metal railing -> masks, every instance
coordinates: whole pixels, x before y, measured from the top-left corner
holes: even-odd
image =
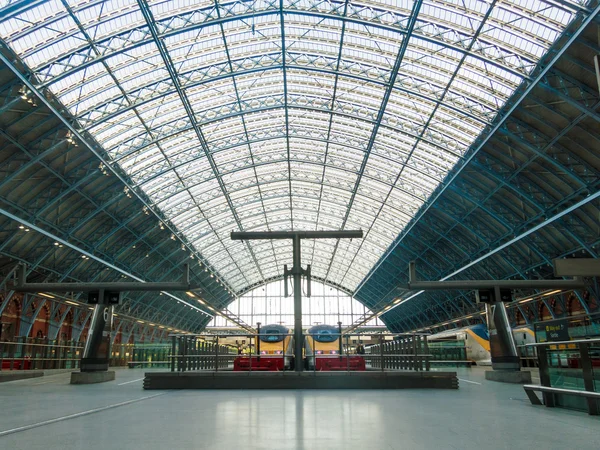
[[[520,362],[521,367],[523,368],[538,367],[538,356],[536,350],[536,348],[526,344],[522,345],[517,345],[517,352]]]
[[[543,392],[544,403],[548,406],[560,406],[582,410],[586,410],[592,414],[598,414],[598,404],[596,399],[590,398],[581,395],[583,391],[600,393],[600,338],[594,339],[585,339],[527,344],[526,346],[537,349],[537,353],[541,386],[548,388],[557,388],[556,393],[550,392]],[[579,394],[577,395],[568,395],[569,391]]]
[[[427,339],[427,335],[421,334],[412,334],[408,335],[398,335],[391,341],[382,341],[380,338],[380,343],[367,347],[367,363],[373,368],[384,370],[430,371],[431,365],[432,355],[429,350]]]
[[[219,344],[219,336],[215,336],[213,341],[206,341],[206,335],[171,335],[171,353],[168,357],[170,364],[170,370],[180,372],[203,370],[216,370],[229,368],[237,354],[230,346]]]
[[[78,368],[83,350],[83,344],[75,341],[70,341],[52,340],[41,338],[16,337],[9,341],[0,341],[0,370],[38,370],[61,369],[74,369]]]
[[[257,334],[230,334],[221,337],[202,334],[200,335],[171,335],[171,353],[168,357],[171,372],[235,370],[246,372],[277,371],[283,374],[287,371],[295,370],[296,358],[291,351],[294,334],[270,334],[277,338],[277,342],[262,344]],[[428,350],[426,335],[414,334],[398,337],[393,341],[384,342],[381,337],[379,344],[366,347],[364,353],[356,353],[361,348],[350,343],[350,337],[364,338],[364,335],[345,335],[331,343],[320,343],[314,339],[308,340],[309,334],[303,334],[305,342],[303,347],[304,351],[300,362],[308,372],[327,371],[397,370],[416,371],[430,371],[432,354]],[[237,337],[248,342],[242,350],[229,345],[225,345],[220,342]],[[267,344],[270,353],[263,351]],[[279,344],[282,348],[274,350]]]

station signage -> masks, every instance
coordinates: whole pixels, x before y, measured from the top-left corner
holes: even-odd
[[[87,300],[88,304],[94,305],[99,304],[100,298],[99,291],[91,291],[88,293],[88,297]]]
[[[561,341],[566,341],[570,340],[570,337],[568,329],[568,319],[559,319],[536,324],[536,331],[541,331],[545,332],[546,336],[546,341],[554,342]]]
[[[500,289],[500,298],[496,300],[496,297],[494,289],[481,289],[476,292],[477,299],[477,303],[493,303],[498,301],[508,303],[512,301],[512,291],[509,289]]]

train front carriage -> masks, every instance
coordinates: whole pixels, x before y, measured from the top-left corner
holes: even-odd
[[[354,355],[340,355],[340,336],[339,331],[336,327],[329,325],[316,325],[307,330],[308,334],[305,341],[306,365],[309,370],[325,371],[336,370],[341,370],[362,371],[366,370],[365,361],[362,356]]]
[[[251,357],[248,355],[240,355],[234,361],[234,371],[280,371],[289,369],[291,361],[293,339],[289,333],[289,329],[281,325],[273,324],[271,325],[266,325],[261,328],[256,347],[258,354]]]

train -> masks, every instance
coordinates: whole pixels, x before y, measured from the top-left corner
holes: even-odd
[[[293,353],[294,340],[288,328],[282,325],[271,324],[261,327],[256,347],[257,355],[238,355],[234,360],[234,371],[280,371],[293,369],[295,363]],[[317,325],[308,329],[304,344],[304,367],[309,370],[324,371],[344,370],[359,371],[366,370],[364,357],[357,355],[340,355],[340,336],[339,331],[335,326],[327,325]]]
[[[435,356],[433,360],[440,359],[451,361],[449,360],[463,359],[472,364],[483,366],[491,366],[490,344],[487,326],[483,324],[472,325],[472,326],[448,330],[427,337],[430,351]],[[535,342],[535,336],[531,327],[527,326],[521,326],[512,330],[516,346],[521,346]],[[460,354],[460,358],[456,357]]]
[[[234,371],[279,371],[288,370],[293,367],[293,339],[288,328],[282,325],[276,324],[270,324],[262,327],[259,334],[256,349],[259,354],[255,356],[241,355],[234,359]]]
[[[305,366],[307,370],[324,371],[346,370],[355,371],[366,371],[366,366],[364,357],[357,355],[340,355],[341,343],[339,330],[335,326],[327,325],[315,325],[307,330],[307,336],[304,344],[305,356]]]

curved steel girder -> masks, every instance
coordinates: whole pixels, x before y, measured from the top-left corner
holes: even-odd
[[[279,281],[283,279],[283,274],[272,277],[270,277],[263,282],[262,281],[246,287],[238,292],[236,296],[240,297],[254,289],[275,281]],[[352,292],[340,285],[323,278],[315,276],[312,276],[312,279],[319,281],[328,286],[332,287],[341,291],[354,298]],[[225,306],[229,306],[230,302]],[[360,302],[364,305],[366,303]]]
[[[125,228],[132,236],[136,236],[132,229],[127,228],[127,223],[132,221],[135,217],[131,217],[127,220],[121,221],[106,210],[107,205],[99,206],[94,199],[80,189],[81,187],[86,185],[88,181],[87,177],[72,185],[70,185],[67,179],[63,177],[41,160],[36,163],[31,163],[26,166],[29,168],[35,164],[39,164],[52,174],[66,186],[67,186],[71,186],[52,202],[51,202],[36,212],[38,219],[57,201],[68,195],[72,192],[76,192],[97,209],[91,214],[81,220],[79,224],[74,227],[65,234],[65,238],[68,239],[74,235],[81,227],[87,224],[101,211],[117,223],[121,223],[123,228]],[[0,131],[2,135],[29,157],[34,157],[23,146],[3,131]],[[110,204],[120,201],[124,195],[122,192],[121,194],[111,199]],[[93,247],[93,251],[97,251],[98,247],[101,243]],[[66,275],[75,269],[73,266]],[[151,245],[145,242],[146,245],[151,248]]]
[[[48,338],[51,340],[57,339],[59,333],[61,328],[65,321],[68,314],[73,308],[72,306],[66,305],[66,307],[62,314],[60,315],[59,320],[55,321],[54,318],[55,313],[59,311],[54,302],[52,302],[51,321],[49,328]]]
[[[466,54],[463,54],[459,62],[456,66],[446,88],[440,98],[438,98],[435,106],[429,116],[426,123],[422,128],[409,153],[409,158],[411,157],[419,144],[422,140],[440,105],[446,97],[448,93],[449,87],[458,75],[463,63],[466,58]],[[488,18],[494,9],[495,3],[492,3],[485,14],[466,49],[470,52],[485,26]],[[375,125],[374,132],[368,144],[365,156],[365,163],[372,148],[379,123]],[[406,47],[408,39],[403,42],[398,58],[402,61],[404,51]],[[398,72],[397,67],[394,66],[391,77],[391,84],[395,84],[395,78]],[[348,214],[353,203],[355,193],[358,186],[358,181],[349,203]],[[416,4],[413,11],[415,18],[420,10],[420,4]],[[409,21],[408,30],[408,34],[410,35],[415,22]],[[397,176],[396,182],[401,178],[405,166],[402,166]],[[383,204],[376,215],[374,221],[378,218],[383,208]],[[382,103],[381,111],[385,110],[386,103]],[[363,240],[360,245],[359,251],[365,241]],[[381,121],[383,113],[377,118]],[[347,270],[342,279],[344,279],[348,272]],[[359,178],[364,174],[360,173]],[[344,220],[344,225],[346,221],[347,216]],[[356,253],[353,260],[353,262],[356,257]]]
[[[422,256],[425,252],[430,252],[436,255],[437,258],[445,261],[448,265],[452,266],[452,262],[444,255],[437,250],[434,245],[429,245],[428,243],[421,241],[421,245],[425,247],[425,249],[418,258],[422,261],[426,261]],[[351,262],[349,266],[355,264],[356,262],[356,258],[359,252],[357,252]],[[439,270],[433,266],[427,261],[426,264],[431,266],[432,269],[439,273]],[[342,277],[342,281],[343,281],[348,272],[349,267],[348,268]],[[408,264],[405,266],[408,267]]]
[[[225,265],[220,268],[220,272],[226,272],[228,268],[232,265],[231,261],[230,263]],[[312,264],[313,268],[321,265],[325,266],[325,264],[317,263],[313,260]],[[359,266],[364,267],[368,269],[368,265],[362,264],[355,263]],[[222,252],[218,252],[211,255],[215,258]],[[265,250],[264,252],[257,253],[257,256],[261,256],[261,255],[269,250]],[[362,250],[366,253],[372,253],[368,250]],[[248,290],[244,287],[241,291],[245,292]],[[344,288],[348,292],[352,292],[348,288]],[[220,258],[219,262],[225,259],[226,258]],[[302,223],[302,220],[297,220],[297,222]],[[254,282],[251,286],[255,286]],[[279,223],[277,222],[271,222],[274,223]],[[270,267],[269,265],[265,267]],[[313,272],[314,274],[314,269]]]
[[[455,218],[455,220],[454,218],[456,224],[460,223],[461,226],[466,226],[465,222],[464,221],[460,221]],[[535,251],[540,255],[538,256],[542,256],[542,253],[537,250],[537,248],[533,247]],[[471,227],[471,232],[477,235],[477,234]],[[472,210],[476,210],[478,206],[474,206],[476,207]],[[507,261],[509,264],[511,263],[507,260]],[[521,196],[523,195],[521,192]],[[521,191],[516,191],[519,192]],[[531,218],[530,219],[531,221]]]
[[[558,144],[558,140],[564,136],[575,124],[571,122],[571,126],[567,127],[560,133],[552,139],[547,138],[546,143],[542,148],[536,149],[533,144],[525,140],[509,129],[508,125],[499,129],[498,134],[504,134],[515,141],[520,145],[512,149],[518,150],[521,145],[527,150],[533,154],[531,160],[535,157],[539,158],[551,165],[562,171],[574,181],[579,184],[586,184],[580,177],[559,161],[550,157],[546,152],[552,147],[560,148],[560,150],[573,154]],[[522,128],[527,132],[541,135],[540,131],[532,128],[514,116],[510,118],[510,123]],[[515,177],[522,169],[515,171]]]
[[[284,210],[279,208],[274,209],[270,201],[288,197],[287,194],[277,194],[279,195],[270,196],[263,200],[268,202],[266,210],[271,213]],[[193,206],[188,208],[179,210],[173,215],[172,220],[177,223],[176,219],[182,216],[186,216],[189,212],[194,210]],[[250,200],[240,205],[239,209],[250,207],[254,204],[262,204],[260,199],[251,198]],[[318,201],[319,198],[307,195],[294,195],[294,199],[304,199],[310,201]],[[335,208],[342,208],[346,205],[340,203],[336,203],[328,199],[322,199],[323,202]],[[411,215],[407,212],[388,205],[391,210],[396,211],[399,215],[410,219]],[[249,186],[249,188],[260,186],[267,186],[279,183],[285,180],[276,180]],[[185,233],[191,233],[199,226],[197,223],[187,228],[179,228],[179,230]],[[361,196],[376,202],[381,202],[382,200],[361,191]],[[263,216],[262,211],[258,211],[252,215],[243,215],[244,220],[250,220],[254,217]],[[301,181],[305,184],[313,184],[318,186],[321,184],[314,181]],[[325,213],[324,215],[329,217],[335,218],[336,216]],[[334,185],[323,184],[330,187],[337,188]],[[238,192],[248,189],[244,188],[233,192]],[[253,196],[249,195],[241,198],[248,198]],[[212,216],[207,219],[212,219]]]
[[[116,155],[116,161],[132,156],[135,153],[142,153],[145,148],[151,145],[158,145],[161,141],[169,139],[176,136],[185,134],[193,131],[192,125],[188,124],[178,128],[168,126],[177,122],[177,120],[166,123],[160,126],[168,130],[165,134],[157,138],[150,140],[144,140],[142,144],[138,146],[128,146],[129,151]],[[286,133],[279,133],[279,130],[275,128],[263,128],[252,133],[253,139],[249,141],[238,140],[232,139],[232,143],[215,148],[211,143],[213,149],[210,153],[215,154],[220,152],[230,150],[240,146],[257,143],[273,139],[282,139],[286,137]],[[290,127],[294,132],[294,138],[312,140],[339,145],[346,145],[347,142],[346,135],[338,135],[344,137],[344,140],[334,140],[329,133],[329,139],[323,131],[320,136],[312,132],[302,135],[303,128]],[[417,136],[405,131],[389,127],[399,134],[401,134],[416,138]],[[426,141],[432,146],[438,148],[443,152],[448,152],[448,150],[433,142]],[[313,110],[326,114],[331,115],[331,110]],[[134,142],[136,137],[125,142],[119,145],[123,145],[129,142]],[[393,150],[386,145],[381,145],[382,148]],[[283,109],[280,105],[270,109]],[[359,141],[364,138],[358,136],[355,140]],[[182,164],[178,164],[173,167],[178,169]],[[245,136],[247,133],[240,133],[239,136]],[[423,161],[423,164],[428,165],[428,161]],[[223,141],[225,139],[220,139],[215,142]],[[143,135],[135,135],[139,138]]]
[[[308,160],[299,160],[292,158],[291,161],[309,165],[325,166],[355,175],[358,173],[345,167],[333,165],[328,166],[322,163]],[[277,136],[271,136],[251,141],[247,144],[259,143],[271,140],[285,139],[285,134]],[[276,160],[268,160],[264,162],[254,164],[254,167],[259,167],[271,164],[282,163],[288,162],[288,158]],[[221,172],[221,176],[234,174],[249,169],[247,166],[240,166],[232,169],[226,172]],[[295,139],[322,142],[329,144],[341,144],[338,142],[309,138],[302,136],[294,136]],[[155,174],[136,185],[138,188],[168,172],[164,171]],[[435,178],[430,174],[417,167],[411,165],[410,169],[415,171],[428,178]],[[383,181],[373,176],[365,175],[368,178],[382,183],[391,185],[389,181]],[[193,187],[211,180],[215,177],[199,180],[196,184],[189,186]],[[395,162],[391,158],[378,154],[379,157]],[[411,180],[407,180],[408,184],[419,185]],[[185,191],[184,189],[177,191],[174,195]],[[194,160],[186,161],[186,165]],[[237,147],[242,145],[236,145],[231,148]],[[246,178],[253,178],[252,175]],[[435,179],[436,183],[440,179]],[[161,199],[158,203],[163,202]],[[163,185],[160,189],[164,189]],[[191,174],[188,178],[192,176]]]
[[[519,270],[517,272],[521,278],[526,278],[524,272],[532,270],[541,264],[536,262],[536,263],[528,268]],[[483,269],[485,273],[484,276],[490,277],[498,277],[497,273],[488,272],[483,266],[478,269]],[[412,310],[419,307],[426,299],[421,299],[412,305],[408,307]],[[403,316],[397,309],[390,311],[390,314],[394,312],[396,316],[403,317],[409,314],[406,311]],[[540,257],[545,261],[542,264],[551,265],[551,261],[544,255],[540,254]],[[453,297],[448,301],[454,302],[457,297]],[[569,254],[573,251],[571,250],[566,253]],[[564,254],[557,257],[565,256]],[[505,274],[499,275],[504,276]]]
[[[517,273],[522,277],[524,278],[524,275],[522,271],[518,270],[516,266],[508,259],[504,257],[502,257],[506,263],[512,267],[516,273]],[[534,246],[529,246],[529,248],[532,248],[538,255],[541,258],[548,264],[550,264],[551,263],[548,258],[544,256],[542,252],[538,251],[536,247]],[[490,273],[491,276],[498,276],[498,274],[496,273]],[[396,313],[397,315],[399,312],[397,307],[394,311],[398,311]],[[517,252],[521,250],[517,248]],[[381,267],[384,269],[385,265]],[[486,268],[482,267],[480,268],[486,270],[484,269]],[[507,274],[503,274],[503,276],[505,275]],[[366,285],[365,288],[367,287]]]
[[[488,208],[483,206],[485,202],[489,201],[489,197],[484,199],[483,201],[478,201],[468,196],[467,197],[469,201],[475,204],[475,207],[472,211],[476,209],[482,210],[488,215],[493,218],[506,229],[510,229],[510,225],[503,219],[496,214]],[[444,259],[452,266],[451,262],[449,261],[435,250],[433,246],[428,246],[428,249]],[[449,188],[456,193],[459,198],[465,198],[460,191],[456,187],[452,186]],[[479,187],[472,186],[479,191]],[[463,221],[460,222],[465,226],[466,226]],[[448,200],[451,201],[455,203],[453,200]],[[455,221],[458,223],[458,220]]]
[[[366,174],[363,176],[380,184],[384,184],[391,188],[394,187],[408,196],[416,199],[421,202],[424,201],[424,197],[420,197],[414,192],[410,192],[405,187],[401,188],[393,185],[388,182]],[[262,182],[245,185],[237,189],[230,189],[227,191],[231,194],[240,192],[250,188],[288,181],[287,176],[280,179],[274,180],[269,180],[269,182]],[[158,206],[168,198],[176,196],[185,192],[186,190],[201,186],[207,181],[205,180],[199,180],[194,184],[188,184],[185,189],[181,189],[172,193],[167,197],[160,199],[157,203]],[[318,183],[306,179],[298,178],[291,180],[309,184],[321,185],[323,183]],[[298,160],[298,162],[308,166],[322,166],[322,164],[309,161]],[[257,164],[256,167],[285,162],[288,161],[284,159],[279,161],[270,161],[263,164]],[[334,166],[331,166],[331,168],[356,175],[357,173],[350,170]],[[407,180],[407,185],[415,186],[415,190],[419,185],[411,180]],[[338,186],[325,183],[326,185],[336,189],[340,189]],[[234,172],[246,170],[249,168],[238,168]],[[294,170],[304,173],[301,169],[295,168]],[[165,186],[161,186],[161,190],[165,190]],[[251,176],[246,179],[251,179],[255,177]],[[168,186],[173,186],[177,183],[175,183]],[[236,183],[241,184],[238,180]]]
[[[519,92],[514,95],[515,99],[511,104],[491,130],[488,131],[487,136],[493,136],[497,130],[505,124],[506,118],[510,117],[521,102],[533,89],[537,83],[541,80],[550,68],[561,57],[565,51],[579,36],[584,29],[593,19],[600,8],[600,6],[595,9],[593,13],[581,22],[577,22],[578,28],[571,32],[569,30],[569,37],[567,41],[560,44],[553,47],[553,57],[541,69],[533,81],[529,85]],[[444,194],[445,190],[456,178],[462,174],[462,171],[484,146],[488,141],[490,137],[485,137],[476,144],[471,150],[469,156],[463,164],[439,186],[434,194],[415,217],[390,246],[388,250],[362,281],[357,288],[357,293],[368,282],[371,277],[377,270],[379,266],[395,248],[398,244],[412,229],[419,221],[424,214],[426,214],[430,207],[440,196]]]
[[[99,158],[100,161],[106,164],[101,155],[97,152],[96,147],[86,140],[90,137],[81,135],[76,128],[73,127],[68,118],[64,118],[59,110],[55,107],[53,97],[49,99],[45,98],[48,96],[42,94],[31,84],[29,80],[31,77],[28,73],[24,75],[21,71],[14,66],[10,60],[0,54],[2,59],[21,81],[25,83],[30,90],[35,93],[50,110],[50,111],[64,123],[65,127],[69,129],[77,138],[80,141],[95,155]],[[119,170],[115,170],[110,167],[110,169],[113,173],[118,178],[128,187],[130,187]],[[148,206],[144,196],[136,194],[137,198],[145,205]],[[169,224],[163,221],[163,219],[156,213],[157,218],[165,224],[167,228],[171,229]]]
[[[236,193],[244,191],[248,189],[257,187],[262,186],[263,188],[272,184],[278,184],[287,180],[285,178],[278,180],[270,180],[267,182],[254,183],[243,187],[243,188],[228,191],[231,193]],[[317,186],[323,185],[320,183],[308,179],[296,178],[291,181],[297,181],[309,185],[313,184]],[[177,211],[173,217],[176,218],[181,215],[187,214],[190,210],[190,208],[179,211]],[[397,212],[399,215],[404,216],[408,214],[406,212],[391,206],[389,206],[390,209]],[[396,188],[396,189],[400,190],[410,196],[418,198],[414,194],[412,195],[404,189],[400,189]],[[382,201],[368,195],[364,195],[361,191],[361,195],[366,197],[380,202]],[[340,189],[336,186],[328,184],[325,185],[336,189]],[[299,196],[296,198],[313,198],[311,197]],[[185,199],[182,199],[181,203],[185,203]]]
[[[589,107],[574,99],[570,93],[574,88],[580,92],[580,96],[595,103],[598,96],[597,91],[583,84],[567,74],[562,72],[556,72],[547,75],[539,85],[544,89],[584,114],[595,120],[596,122],[600,122],[600,115],[594,109]],[[557,78],[562,88],[562,90],[552,85],[551,81],[551,77]]]
[[[355,17],[342,17],[338,14],[341,8],[331,6],[331,11],[327,12],[315,8],[305,11],[292,8],[284,8],[282,4],[276,7],[273,1],[272,10],[256,11],[251,8],[247,8],[247,13],[217,18],[213,17],[207,21],[186,26],[175,30],[167,24],[179,16],[174,15],[158,21],[167,30],[158,36],[162,39],[167,39],[182,33],[199,30],[203,28],[223,24],[234,21],[252,20],[257,17],[282,14],[303,15],[320,18],[326,20],[342,20],[349,23],[357,24],[402,34],[407,34],[404,28],[362,19]],[[449,33],[440,32],[429,35],[422,30],[418,29],[413,31],[414,35],[431,44],[449,48],[460,54],[466,54],[475,59],[511,73],[521,78],[528,78],[528,74],[526,69],[519,70],[515,67],[504,65],[485,53],[487,48],[501,49],[493,40],[484,44],[479,52],[473,51],[467,52],[459,38],[456,43],[442,38]],[[116,38],[123,42],[131,41],[127,38],[133,31],[138,30],[140,36],[146,37],[127,46],[121,45],[121,49],[112,53],[107,52],[101,56],[93,59],[86,58],[76,67],[83,70],[91,65],[105,60],[118,53],[126,53],[138,47],[151,43],[153,39],[143,26],[133,29],[129,29],[106,38],[96,44],[105,44],[103,48],[111,48],[110,42]],[[513,60],[527,61],[531,63],[528,58],[510,50],[502,47],[501,53],[505,53],[498,59],[505,62]],[[65,71],[51,81],[57,81],[70,75],[75,71]],[[453,32],[454,30],[448,25],[442,26],[438,25],[441,30]],[[52,64],[60,61],[60,57],[48,62]],[[381,10],[382,16],[389,15],[389,11]],[[88,46],[82,46],[79,51],[85,50]],[[212,6],[204,11],[213,11]],[[192,23],[183,18],[184,23]],[[193,12],[203,11],[199,9]],[[479,41],[485,42],[485,38]]]
[[[253,139],[241,141],[236,141],[229,145],[222,146],[216,150],[212,151],[212,155],[220,152],[272,140],[284,139],[288,136],[284,133],[277,133],[278,129],[272,128],[270,133],[264,134],[264,129],[252,133]],[[336,134],[337,140],[332,138],[330,134],[328,139],[324,130],[320,136],[314,133],[303,135],[298,133],[303,130],[292,128],[294,133],[289,136],[295,139],[322,142],[327,144],[342,145],[352,140],[358,141],[363,139],[358,137],[354,138],[352,136],[348,139],[348,135]],[[435,182],[439,182],[442,177],[439,168],[428,161],[416,156],[412,156],[423,166],[429,168],[437,177],[433,177],[426,169],[421,169],[417,166],[414,170],[421,173],[428,178],[436,178]],[[397,162],[397,160],[391,156],[386,156],[385,153],[396,152],[398,149],[382,144],[378,144],[378,154],[381,158],[390,160],[392,162]],[[176,164],[169,167],[169,170],[177,169],[188,166],[192,163],[202,159],[204,159],[199,156]],[[141,183],[151,181],[165,172],[158,172],[146,178]],[[146,167],[131,174],[132,177],[136,177],[149,169]],[[397,135],[405,135],[416,138],[418,136],[398,130]],[[447,150],[432,142],[428,142],[431,146],[439,148],[441,152],[447,152]],[[267,108],[271,111],[284,109],[282,105],[278,105],[273,107]],[[319,111],[311,108],[298,108],[311,111]],[[190,132],[190,128],[184,128],[182,133]],[[230,172],[221,172],[224,176]],[[324,113],[329,114],[331,113],[323,109]],[[289,109],[296,109],[293,106]],[[179,134],[179,131],[173,134]],[[254,137],[260,135],[260,137]]]
[[[255,107],[251,105],[255,102],[261,103],[260,98],[253,97],[240,104],[233,102],[219,105],[211,109],[203,110],[195,115],[204,120],[197,123],[198,126],[203,127],[232,118],[263,111],[269,111],[269,107]],[[115,119],[121,116],[123,121],[127,120],[126,112],[139,110],[143,106],[174,94],[175,89],[167,91],[160,91],[154,96],[146,98],[105,115],[105,116],[90,123],[84,116],[79,116],[79,120],[85,124],[85,130],[90,131],[108,121],[113,125]],[[373,110],[369,113],[365,114],[369,109],[360,103],[352,104],[354,114],[348,113],[344,107],[351,104],[347,103],[337,105],[337,109],[332,109],[331,101],[327,98],[313,100],[314,103],[323,103],[323,107],[311,109],[328,113],[334,113],[341,116],[366,122],[374,122],[378,111]],[[229,78],[235,81],[236,76],[260,72],[261,74],[282,69],[282,65],[278,64],[272,67],[262,65],[255,69],[219,76],[213,79],[200,81],[186,85],[186,89],[207,85],[211,82]],[[364,83],[373,83],[371,78],[352,75],[326,70],[316,67],[312,68],[308,66],[296,66],[292,65],[285,66],[291,69],[341,76],[352,78]],[[491,121],[475,115],[467,110],[461,109],[451,103],[443,103],[444,107],[454,112],[459,118],[467,118],[482,125],[489,125]],[[400,92],[408,94],[411,98],[415,97],[428,104],[434,101],[437,105],[441,102],[432,96],[430,92],[422,92],[394,86],[391,92]],[[295,109],[310,109],[299,100],[312,98],[310,93],[304,92],[295,95],[293,105]],[[423,125],[408,117],[403,117],[401,121],[413,123],[416,128]],[[128,137],[127,141],[133,141],[144,134],[139,134]],[[384,128],[398,131],[394,126],[386,122]],[[112,105],[108,100],[106,104],[98,105],[94,110]],[[163,127],[178,120],[170,121],[159,125]],[[374,83],[382,87],[386,87],[387,83]],[[447,140],[455,140],[456,136],[448,136]],[[282,94],[278,95],[284,99],[288,98]],[[448,148],[443,148],[444,151],[451,152]],[[264,98],[273,98],[273,96],[268,96]],[[311,103],[306,99],[306,104]]]
[[[222,179],[219,175],[218,167],[215,162],[211,154],[203,133],[199,126],[195,123],[195,114],[190,102],[188,96],[182,87],[174,64],[164,42],[159,39],[158,30],[153,14],[145,0],[137,0],[141,13],[152,36],[155,44],[159,51],[160,56],[171,78],[173,84],[177,90],[177,94],[183,106],[188,119],[192,124],[201,149],[205,155],[213,172],[233,217],[240,231],[243,231],[243,226],[238,216],[230,196]],[[253,261],[260,276],[262,277],[261,267],[252,250],[247,241],[245,245]],[[193,203],[197,203],[192,195]],[[197,208],[201,211],[200,204]]]
[[[63,280],[69,277],[71,273],[78,264],[80,264],[80,259],[76,258],[76,262],[72,267],[65,271],[66,270],[61,270],[60,272],[56,272],[57,275]],[[101,267],[99,270],[98,268],[98,273],[102,272]],[[42,267],[41,264],[38,264],[38,267]],[[23,261],[27,263],[30,261]],[[44,268],[44,270],[49,270],[45,268]],[[83,281],[81,280],[76,280],[79,281]],[[52,270],[49,271],[52,272]]]
[[[553,108],[546,102],[542,102],[533,97],[532,100],[555,115],[568,122],[569,124],[561,129],[555,136],[551,137],[543,135],[539,129],[534,128],[528,123],[513,116],[508,123],[514,122],[518,127],[535,136],[541,136],[544,144],[536,153],[534,144],[524,140],[521,136],[507,128],[503,129],[504,134],[514,138],[520,143],[532,148],[536,156],[543,158],[550,164],[554,165],[561,164],[567,175],[579,183],[586,183],[579,176],[563,164],[550,157],[547,151],[550,148],[555,148],[568,155],[579,164],[594,170],[586,161],[582,159],[574,152],[572,152],[558,143],[564,136],[588,116],[584,112],[576,117],[564,115],[560,110]],[[523,108],[519,111],[524,115],[530,117],[544,124],[544,117],[536,114],[529,108]],[[570,139],[569,142],[581,147],[581,143]],[[600,102],[596,102],[591,108],[598,108]]]
[[[229,50],[229,45],[227,40],[224,25],[220,25],[221,36],[223,40],[224,47],[230,71],[234,72],[231,56]],[[235,90],[237,105],[240,110],[242,109],[242,100],[238,88],[237,82],[235,78],[232,78],[231,80]],[[265,222],[267,222],[266,209],[263,200],[263,195],[261,187],[258,188],[259,197],[261,201]],[[244,116],[242,116],[241,120],[246,138],[246,142],[250,140],[246,121]],[[254,159],[254,155],[249,144],[247,146],[253,167],[255,163]],[[271,244],[275,262],[277,263],[277,256],[273,242]],[[258,174],[254,166],[254,176],[258,184]],[[215,8],[219,13],[219,5],[218,0],[215,0]],[[250,249],[249,243],[246,248]],[[284,45],[281,49],[285,49]],[[290,194],[291,196],[291,189]]]
[[[525,279],[526,277],[525,273],[533,270],[541,264],[536,262],[532,265],[523,269],[516,271],[521,278]],[[549,266],[553,265],[548,257],[540,253],[539,254],[540,258],[544,261],[542,264]],[[527,316],[523,310],[519,307],[526,321],[530,321]],[[572,253],[572,249],[563,254],[558,256],[559,257],[567,256],[568,254]],[[457,297],[453,297],[450,301],[456,301]],[[412,306],[418,309],[418,303]],[[580,296],[580,292],[576,292],[577,295]],[[491,274],[492,276],[495,274]],[[389,312],[392,313],[393,311]]]
[[[131,222],[137,218],[137,216],[132,216],[125,220],[121,221],[107,211],[108,207],[122,199],[126,195],[121,192],[115,197],[111,197],[110,201],[103,205],[99,206],[92,197],[83,192],[80,188],[89,183],[89,179],[98,176],[95,174],[91,174],[72,185],[64,178],[45,163],[41,161],[36,162],[49,171],[66,186],[71,186],[42,209],[36,212],[36,216],[40,219],[44,212],[49,209],[55,203],[71,193],[76,192],[92,204],[97,209],[87,216],[82,219],[79,224],[74,227],[66,234],[66,238],[72,237],[81,227],[91,222],[92,218],[101,212],[103,212],[113,220],[121,225],[114,230],[126,229],[133,237],[137,234],[127,227],[127,223]],[[33,157],[27,150],[3,131],[0,131],[11,143],[19,148],[26,156]],[[93,247],[93,251],[97,251],[98,247],[106,240],[103,240]],[[77,263],[64,275],[66,276],[81,263]],[[26,164],[28,169],[35,163]],[[150,248],[154,247],[147,242],[144,242]],[[120,254],[115,257],[115,261],[119,258]],[[108,238],[113,234],[110,234],[106,237]]]

